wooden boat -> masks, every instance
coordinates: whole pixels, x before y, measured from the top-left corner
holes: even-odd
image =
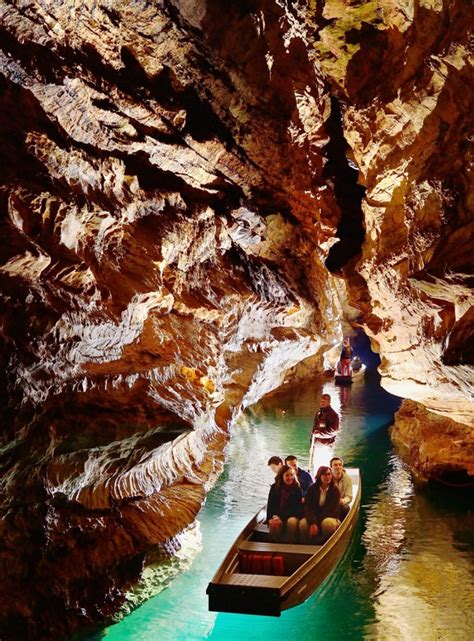
[[[364,378],[366,367],[363,363],[359,370],[350,369],[350,374],[346,375],[339,374],[336,368],[334,378],[335,384],[342,385],[351,385],[353,382],[360,381]]]
[[[327,541],[320,545],[313,545],[274,543],[269,542],[268,529],[264,522],[266,515],[266,507],[262,508],[246,526],[239,535],[206,589],[209,599],[209,610],[214,611],[279,616],[282,611],[303,603],[327,577],[340,561],[356,528],[360,504],[361,488],[359,469],[350,468],[345,471],[351,476],[353,483],[353,500],[348,514],[338,529]]]

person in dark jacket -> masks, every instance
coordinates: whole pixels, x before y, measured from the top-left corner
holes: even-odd
[[[301,541],[313,543],[317,541],[325,540],[331,536],[340,525],[339,514],[340,496],[340,492],[332,476],[331,468],[326,466],[320,466],[317,472],[315,481],[308,490],[305,498],[304,507],[304,517],[300,522],[300,531]]]
[[[335,438],[337,430],[339,429],[339,416],[331,406],[331,398],[329,394],[323,394],[321,398],[320,408],[314,419],[312,433],[323,439]]]
[[[270,489],[267,505],[267,517],[270,533],[270,537],[272,541],[279,541],[284,540],[291,543],[295,542],[299,527],[299,522],[302,515],[302,491],[294,470],[289,465],[283,465],[283,467],[279,470],[274,483]]]
[[[313,482],[313,480],[310,473],[299,467],[297,457],[293,455],[288,455],[285,459],[285,464],[293,468],[297,476],[297,478],[300,484],[303,496],[304,497],[308,488]]]
[[[269,459],[267,464],[276,477],[277,474],[283,465],[283,460],[278,456],[271,456]]]
[[[362,368],[362,364],[361,360],[359,356],[354,356],[351,362],[351,367],[353,371],[353,372],[357,372]]]

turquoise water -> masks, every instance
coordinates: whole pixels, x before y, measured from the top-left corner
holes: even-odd
[[[206,586],[233,540],[249,519],[265,501],[273,477],[265,464],[270,455],[296,454],[305,468],[308,463],[309,434],[322,383],[311,383],[267,399],[247,414],[234,431],[224,472],[208,497],[198,519],[202,538],[202,548],[189,569],[174,580],[169,588],[149,600],[120,622],[101,633],[109,641],[197,641],[208,639],[216,641],[259,640],[280,635],[313,641],[355,641],[366,639],[381,641],[454,641],[471,638],[474,628],[474,569],[473,513],[466,498],[453,502],[450,496],[432,496],[427,490],[415,493],[410,474],[392,450],[386,430],[400,402],[379,388],[377,377],[368,375],[365,382],[343,389],[324,382],[324,390],[332,394],[332,404],[341,414],[341,428],[333,449],[344,458],[347,466],[361,467],[363,487],[361,514],[359,529],[344,559],[318,590],[302,605],[285,612],[278,618],[207,612]],[[325,462],[330,452],[318,451],[319,462]]]

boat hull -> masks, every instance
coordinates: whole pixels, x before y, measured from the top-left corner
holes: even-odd
[[[225,586],[221,584],[214,584],[210,583],[206,591],[208,595],[208,607],[209,611],[270,616],[279,617],[281,614],[281,597],[279,588],[266,588],[259,586],[247,586],[237,587],[233,585]]]
[[[351,375],[345,376],[336,374],[335,377],[335,384],[340,385],[351,385],[353,381],[352,382],[352,377]]]

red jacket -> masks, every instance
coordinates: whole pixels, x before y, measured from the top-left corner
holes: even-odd
[[[313,425],[313,432],[317,432],[323,434],[327,433],[331,433],[339,429],[339,416],[331,406],[323,409],[321,408],[315,417]],[[324,423],[324,427],[320,427],[320,423]]]

